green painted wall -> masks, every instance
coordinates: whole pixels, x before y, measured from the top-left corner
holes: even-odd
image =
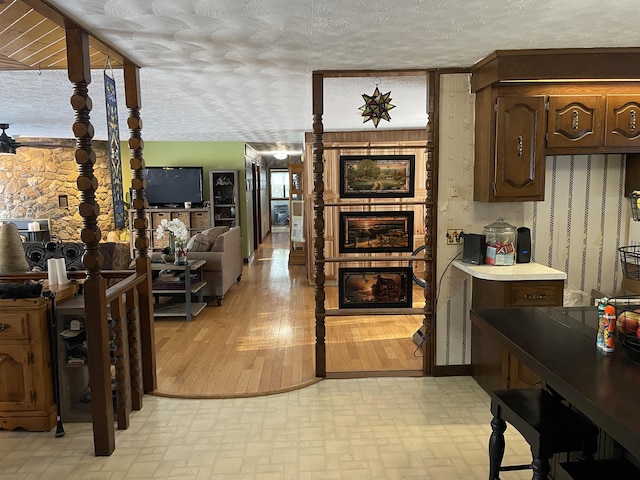
[[[144,141],[143,157],[147,166],[204,166],[204,192],[205,200],[210,200],[209,183],[209,170],[239,170],[240,221],[243,239],[243,255],[245,259],[249,257],[247,237],[247,204],[245,184],[245,161],[244,156],[245,142],[180,142]],[[127,186],[131,184],[131,171],[128,167],[129,150],[127,142],[121,142],[121,149],[123,161],[123,185]]]

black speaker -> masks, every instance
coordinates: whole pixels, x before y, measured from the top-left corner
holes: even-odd
[[[529,263],[531,260],[531,236],[530,229],[526,227],[517,227],[516,250],[516,263]]]
[[[464,233],[463,240],[463,254],[462,261],[466,263],[477,264],[477,265],[484,264],[486,248],[486,237],[485,235],[469,233]]]

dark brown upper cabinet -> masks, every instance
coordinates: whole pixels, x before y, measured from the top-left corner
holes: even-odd
[[[545,105],[543,96],[531,97],[497,97],[496,139],[496,151],[495,160],[496,176],[493,188],[493,198],[525,199],[529,200],[542,199],[544,191],[544,184],[543,180],[545,160],[543,145],[540,139],[544,130],[544,119]]]
[[[476,95],[476,107],[474,177],[474,200],[489,202],[531,201],[544,200],[544,178],[546,155],[578,155],[612,153],[640,154],[640,48],[623,49],[557,49],[510,51],[496,51],[472,67],[472,90]]]
[[[636,95],[631,95],[609,94],[607,98],[606,125],[606,132],[604,142],[604,146],[617,147],[640,147],[640,94]]]
[[[548,97],[547,131],[546,147],[551,148],[597,147],[603,145],[605,111],[605,97],[601,95],[585,95],[581,96],[565,95],[552,95]]]

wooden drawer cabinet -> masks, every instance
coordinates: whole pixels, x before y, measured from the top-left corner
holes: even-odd
[[[501,282],[508,284],[504,286],[505,290],[505,298],[509,298],[506,306],[522,307],[520,306],[561,306],[563,301],[563,281],[526,281],[524,282]]]
[[[0,300],[0,428],[7,429],[23,428],[30,431],[48,431],[56,425],[56,410],[53,395],[50,348],[47,314],[49,305],[46,299],[41,298],[33,299]]]
[[[473,308],[491,308],[533,306],[539,307],[548,306],[562,306],[564,284],[562,280],[509,281],[496,281],[473,278]]]
[[[529,387],[539,385],[540,379],[533,372],[502,348],[479,328],[472,324],[472,355],[473,375],[477,382],[488,392],[499,389]],[[472,308],[492,308],[534,306],[535,307],[562,306],[563,300],[564,280],[509,281],[496,281],[473,278],[472,295]],[[517,317],[512,321],[518,321]]]

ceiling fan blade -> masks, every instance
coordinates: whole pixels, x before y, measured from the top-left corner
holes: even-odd
[[[21,147],[36,148],[59,148],[63,147],[62,143],[42,140],[36,139],[30,139],[23,137],[16,136],[15,139],[19,143]]]

